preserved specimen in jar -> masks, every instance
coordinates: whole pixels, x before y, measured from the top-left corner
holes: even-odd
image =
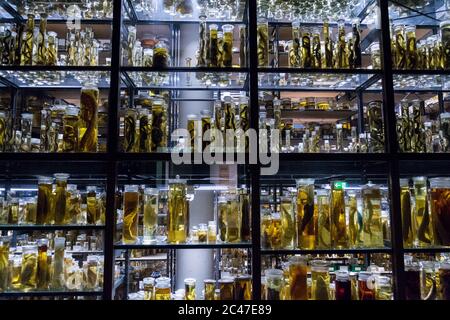
[[[213,279],[205,279],[204,282],[204,300],[214,300],[214,296],[216,285],[216,281]]]
[[[293,244],[295,239],[296,230],[295,229],[295,217],[293,199],[291,196],[281,197],[281,220],[282,232],[281,247],[287,249],[293,248]]]
[[[227,24],[222,26],[223,34],[223,52],[222,61],[223,67],[232,67],[232,58],[233,38],[233,34],[234,26],[232,25]]]
[[[383,231],[381,213],[381,191],[379,186],[373,184],[369,182],[369,183],[362,187],[361,191],[363,203],[363,230],[362,235],[363,245],[366,247],[383,247]]]
[[[87,194],[86,192],[87,213],[87,223],[90,224],[94,224],[96,223],[98,219],[97,214],[97,188],[94,186],[87,186],[86,188]]]
[[[450,178],[434,178],[429,180],[430,182],[430,203],[432,226],[433,224],[434,241],[436,245],[450,246]]]
[[[344,271],[339,271],[336,273],[335,288],[335,300],[352,300],[351,297],[351,281],[350,281],[348,272]]]
[[[258,22],[257,27],[257,45],[258,63],[258,67],[268,67],[269,65],[269,34],[268,21],[264,19],[260,19]]]
[[[185,288],[185,300],[196,300],[196,289],[195,291],[196,285],[196,279],[192,278],[188,278],[184,280]]]
[[[9,285],[8,281],[9,255],[9,245],[10,241],[9,237],[3,236],[1,236],[0,239],[0,292],[3,292],[7,290]]]
[[[375,300],[375,280],[372,276],[370,272],[360,272],[358,276],[358,299],[361,300]]]
[[[49,216],[51,216],[50,210],[51,212],[52,190],[52,183],[53,179],[49,177],[40,177],[38,181],[38,193],[37,210],[36,223],[39,225],[46,223]]]
[[[98,88],[93,85],[89,83],[81,89],[81,96],[80,100],[81,110],[80,116],[79,137],[79,151],[84,152],[97,152],[98,138],[98,120],[99,92]]]
[[[186,242],[186,236],[188,229],[188,210],[186,197],[187,191],[186,181],[180,180],[178,176],[177,179],[169,181],[168,208],[167,224],[168,226],[168,236],[167,241],[170,243],[182,243]]]
[[[234,300],[252,300],[252,277],[249,275],[241,275],[237,277],[236,276],[235,281],[234,296]]]
[[[305,257],[298,256],[294,256],[289,259],[289,276],[290,300],[307,300],[307,261]]]
[[[312,67],[312,63],[311,44],[311,39],[310,35],[309,30],[305,29],[302,34],[301,55],[301,66],[304,68],[308,68]]]
[[[67,195],[67,180],[70,176],[67,174],[62,173],[54,175],[56,185],[54,205],[55,224],[63,224],[65,220]]]
[[[220,300],[233,300],[234,298],[234,280],[231,278],[224,278],[218,280],[219,287],[220,293]]]
[[[35,289],[37,284],[37,271],[38,251],[36,245],[28,245],[22,247],[22,262],[20,278],[21,284],[21,288],[25,291],[27,291]]]
[[[416,32],[416,27],[412,25],[413,26],[407,26],[405,30],[406,36],[406,69],[412,70],[417,68],[417,54],[416,37],[415,30]]]
[[[146,188],[144,192],[144,208],[143,229],[144,243],[150,243],[156,241],[156,233],[158,214],[158,198],[159,190],[155,188]]]
[[[406,45],[404,35],[404,27],[405,26],[401,25],[394,26],[395,49],[395,68],[398,69],[404,69],[406,66]]]
[[[151,151],[153,152],[160,151],[160,149],[167,147],[168,143],[167,144],[168,138],[168,116],[167,107],[163,101],[164,100],[154,100],[152,108],[152,121],[151,130],[152,128],[151,143],[152,146]]]
[[[315,236],[314,197],[314,179],[296,179],[297,189],[297,197],[296,201],[297,207],[297,217],[296,221],[297,225],[297,247],[301,249],[313,249],[315,242]]]
[[[65,237],[56,237],[54,240],[54,249],[53,262],[52,279],[51,288],[55,290],[62,290],[64,286],[64,261],[65,241]]]
[[[210,67],[219,67],[219,63],[218,58],[217,60],[219,50],[218,43],[218,26],[215,24],[211,24],[209,27],[209,42],[210,40],[209,47]]]
[[[404,274],[405,278],[405,296],[406,300],[420,300],[421,298],[420,283],[420,266],[417,264],[410,263],[412,264],[409,264],[405,265],[405,270]]]
[[[124,203],[123,206],[124,209],[123,226],[122,242],[126,244],[132,244],[137,242],[138,236],[138,215],[140,210],[139,205],[139,194],[137,185],[126,185],[123,198]]]
[[[36,277],[37,275],[37,289],[43,290],[47,290],[49,286],[50,276],[50,265],[48,265],[47,257],[48,243],[48,239],[40,239],[38,242],[38,253],[37,272]]]
[[[427,189],[426,181],[426,177],[414,177],[413,180],[414,202],[413,215],[413,221],[415,237],[415,245],[420,247],[431,246],[433,239],[433,232],[432,217],[429,212]]]
[[[330,277],[328,269],[328,263],[325,261],[319,260],[311,261],[311,273],[312,281],[311,296],[312,300],[330,300]]]
[[[266,271],[265,269],[265,274],[267,282],[266,287],[266,299],[269,300],[280,300],[280,292],[282,291],[283,283],[283,274],[282,270],[274,269],[267,269]]]
[[[450,300],[450,261],[446,261],[440,265],[438,273],[439,275],[439,296],[440,300]]]
[[[147,277],[143,279],[144,295],[144,300],[155,300],[154,297],[154,291],[155,279],[151,277]]]
[[[347,228],[345,212],[345,193],[343,188],[342,183],[336,181],[332,182],[331,191],[330,203],[331,207],[330,211],[331,221],[331,242],[332,248],[347,248],[348,245]]]
[[[300,67],[301,65],[301,36],[300,25],[299,21],[296,21],[292,22],[292,45],[291,49],[289,53],[289,66],[294,67]]]
[[[23,32],[22,36],[22,40],[20,41],[21,45],[20,65],[32,65],[33,51],[34,33],[33,35],[34,29],[34,22],[35,16],[32,14],[28,14],[28,18],[25,30]]]
[[[171,293],[170,278],[166,277],[161,277],[156,279],[155,290],[155,300],[170,300],[171,298]]]
[[[317,190],[317,207],[318,211],[317,224],[317,247],[320,249],[325,249],[330,248],[331,244],[331,228],[330,211],[329,192],[326,190]]]
[[[368,117],[370,137],[370,152],[377,153],[384,151],[384,133],[383,128],[382,107],[382,103],[378,101],[373,101],[369,103],[368,110]]]
[[[78,131],[79,117],[79,109],[74,107],[68,107],[64,116],[63,117],[63,152],[73,152],[78,151],[78,139],[79,135]]]

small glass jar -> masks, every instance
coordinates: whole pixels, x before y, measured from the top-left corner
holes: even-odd
[[[192,278],[188,278],[184,280],[185,290],[185,297],[184,295],[185,300],[196,300],[196,279]]]
[[[375,280],[373,276],[372,278],[372,273],[368,272],[360,272],[358,276],[358,294],[359,300],[375,300]]]
[[[370,48],[371,59],[372,65],[372,69],[381,69],[381,59],[380,44],[379,42],[375,42],[371,44],[369,48]]]
[[[315,260],[311,262],[311,269],[312,289],[311,296],[312,300],[330,300],[330,282],[329,265],[327,261],[321,260]]]
[[[167,68],[171,65],[170,60],[169,48],[165,40],[161,39],[156,45],[154,49],[153,50],[153,67],[162,69]]]
[[[215,295],[216,285],[216,281],[213,279],[205,279],[204,282],[204,300],[215,300],[214,293]]]
[[[377,279],[376,300],[393,300],[393,294],[392,289],[391,280],[389,277],[385,276],[379,276]]]
[[[219,287],[220,293],[220,300],[233,300],[234,298],[234,279],[232,278],[223,278],[218,280]]]
[[[269,300],[280,300],[280,294],[282,290],[284,285],[283,282],[283,271],[278,269],[268,269],[265,271],[266,283],[266,299]]]
[[[216,243],[217,237],[217,226],[215,221],[209,221],[208,224],[208,243],[212,243],[210,244]]]
[[[167,277],[161,277],[156,279],[155,290],[155,300],[170,300],[171,298],[171,279]]]
[[[439,271],[438,270],[439,278],[439,299],[449,301],[450,299],[450,262],[448,259],[447,261],[440,264]]]
[[[27,245],[22,247],[22,259],[21,272],[20,276],[21,286],[24,291],[35,290],[37,283],[37,273],[38,249],[36,245]]]
[[[198,241],[200,243],[205,243],[207,242],[208,234],[208,226],[205,224],[199,224],[198,233],[197,231]]]

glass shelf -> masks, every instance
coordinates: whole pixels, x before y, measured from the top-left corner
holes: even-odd
[[[428,74],[424,75],[416,74],[394,74],[393,81],[394,79],[394,90],[397,92],[450,92],[450,75],[440,74]]]
[[[110,89],[110,79],[109,72],[93,71],[89,72],[75,71],[22,71],[0,70],[0,81],[5,80],[14,87],[40,89],[80,89],[86,81],[90,80],[101,89]]]
[[[391,20],[393,24],[415,25],[424,28],[438,27],[441,21],[445,20],[445,5],[444,0],[417,1],[403,0],[396,0],[394,1],[390,1],[389,14]]]
[[[173,244],[163,243],[149,244],[145,244],[141,241],[136,244],[126,244],[119,242],[115,244],[115,249],[203,249],[226,248],[250,248],[252,247],[251,243],[246,242],[242,243],[217,243],[213,244],[203,243],[195,243]]]
[[[124,72],[125,77],[130,79],[134,87],[141,89],[156,89],[179,90],[224,90],[228,91],[233,90],[245,90],[247,75],[246,73],[230,72],[224,73],[202,72]]]
[[[352,249],[332,249],[308,250],[292,249],[270,250],[266,250],[262,249],[260,254],[267,255],[277,255],[284,254],[288,255],[293,254],[312,254],[310,255],[319,254],[326,254],[330,255],[337,254],[339,255],[344,254],[350,254],[385,253],[391,253],[393,249],[389,248],[356,248]]]
[[[20,225],[4,224],[0,224],[0,230],[21,230],[25,231],[36,230],[100,230],[105,228],[105,226],[103,225]]]

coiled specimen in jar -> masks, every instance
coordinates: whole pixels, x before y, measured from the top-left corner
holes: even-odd
[[[412,214],[411,197],[411,193],[409,188],[408,179],[401,179],[400,181],[401,193],[400,191],[401,207],[402,224],[403,238],[403,243],[405,247],[413,247],[414,235],[413,231]]]
[[[348,244],[346,219],[345,212],[344,190],[341,182],[332,182],[331,199],[331,236],[332,248],[347,248]]]
[[[139,203],[139,194],[137,185],[129,185],[125,186],[125,190],[123,199],[124,203],[123,205],[124,209],[123,226],[122,242],[126,244],[132,244],[136,242],[138,238],[138,225]]]
[[[450,178],[434,178],[430,180],[430,205],[435,244],[445,246],[450,246]]]
[[[269,65],[269,33],[268,24],[267,20],[263,19],[263,20],[258,21],[257,28],[257,44],[258,66],[260,67],[268,67]]]
[[[20,276],[21,282],[21,286],[24,291],[27,291],[36,288],[37,264],[37,247],[32,245],[23,247],[22,262],[21,272]]]
[[[65,219],[66,209],[67,186],[67,180],[70,175],[62,173],[60,174],[55,174],[56,187],[55,196],[55,224],[63,224]]]
[[[79,151],[84,152],[97,152],[98,138],[98,120],[99,92],[98,88],[88,84],[86,87],[82,88],[80,102],[81,106],[80,123],[79,132],[80,136],[79,141]]]
[[[66,109],[66,113],[63,118],[63,152],[73,152],[77,151],[78,147],[78,135],[79,137],[78,128],[79,120],[78,113],[78,109],[76,108],[70,107]]]
[[[413,217],[414,221],[413,223],[415,231],[415,245],[420,247],[429,246],[433,243],[433,233],[432,218],[429,211],[427,189],[426,181],[426,177],[413,177],[414,188],[414,202]]]
[[[26,26],[26,30],[23,32],[22,36],[22,40],[20,41],[21,45],[21,52],[20,65],[32,65],[33,50],[34,28],[34,22],[35,16],[32,14],[28,14],[28,18]]]
[[[167,147],[168,133],[168,120],[167,107],[162,100],[156,100],[153,102],[152,111],[151,140],[152,152],[158,151],[158,149]]]
[[[126,112],[124,120],[125,124],[124,125],[125,132],[124,147],[125,152],[132,152],[136,151],[136,147],[138,143],[136,134],[137,116],[136,111],[133,109],[127,109]]]
[[[188,220],[188,212],[186,196],[187,189],[185,181],[181,180],[177,178],[169,184],[168,213],[168,236],[167,241],[170,243],[185,243],[186,241]]]
[[[383,126],[382,111],[382,107],[381,102],[377,101],[369,102],[368,112],[368,116],[370,136],[370,152],[379,153],[384,151],[384,137]]]
[[[402,25],[397,25],[394,27],[395,45],[395,68],[398,69],[404,69],[406,66],[406,46],[404,36],[404,26]]]
[[[0,152],[5,151],[7,140],[6,136],[7,126],[6,113],[4,112],[0,112]]]
[[[313,249],[315,241],[314,208],[314,179],[299,179],[296,181],[297,185],[297,217],[296,221],[297,225],[297,247],[301,249]]]
[[[9,256],[9,239],[6,237],[0,237],[0,292],[6,291],[8,288],[8,276]]]

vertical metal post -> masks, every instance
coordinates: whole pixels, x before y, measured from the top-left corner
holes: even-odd
[[[107,152],[108,154],[107,173],[106,223],[104,236],[105,240],[104,253],[105,257],[104,261],[104,277],[103,296],[105,300],[112,300],[112,295],[114,283],[114,242],[115,220],[115,198],[117,178],[117,152],[118,130],[118,109],[120,98],[120,79],[121,35],[122,13],[122,0],[114,1],[113,15],[112,36],[112,47],[111,72],[111,82],[109,95],[108,128]]]
[[[392,60],[390,44],[390,31],[388,5],[388,0],[377,0],[380,8],[381,30],[381,41],[383,53],[383,75],[382,79],[383,85],[383,112],[385,123],[385,138],[386,152],[393,156],[389,158],[389,185],[390,207],[392,250],[392,257],[394,288],[394,299],[404,300],[404,269],[403,246],[400,201],[399,168],[399,164],[397,155],[398,147],[396,128],[395,97],[394,93],[393,78]]]

